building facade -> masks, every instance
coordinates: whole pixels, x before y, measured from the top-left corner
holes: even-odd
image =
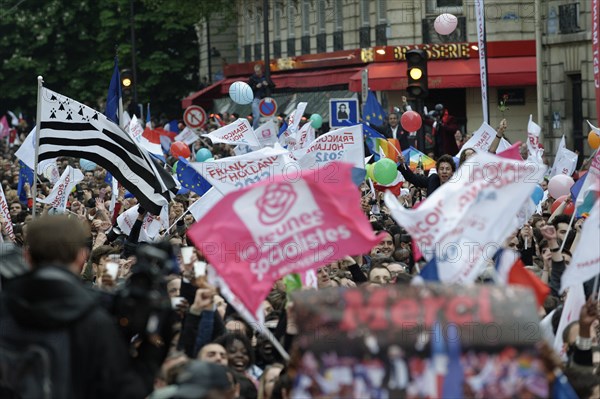
[[[360,70],[369,69],[369,87],[376,92],[387,111],[399,105],[406,92],[406,64],[402,53],[411,48],[424,48],[429,54],[428,66],[430,94],[425,103],[430,109],[437,103],[443,103],[460,122],[464,131],[473,132],[483,121],[480,84],[475,5],[471,0],[269,0],[268,20],[270,68],[279,92],[308,91],[348,88],[351,92],[360,93]],[[585,139],[589,130],[586,119],[596,124],[591,35],[591,2],[562,0],[539,1],[542,54],[536,54],[536,1],[521,1],[487,0],[485,4],[486,36],[488,45],[489,121],[495,127],[504,116],[509,122],[508,136],[512,141],[525,140],[529,114],[538,120],[536,82],[542,83],[542,112],[543,143],[552,155],[561,136],[566,135],[568,146],[588,156],[591,152]],[[227,54],[227,62],[223,66],[223,80],[201,95],[192,95],[183,102],[184,107],[201,99],[225,96],[230,82],[246,79],[252,72],[252,64],[264,60],[263,0],[236,0],[235,5],[236,18],[227,31],[221,30],[218,50]],[[434,19],[442,13],[450,13],[458,17],[458,27],[451,35],[441,36],[434,31]],[[506,94],[508,109],[502,111],[498,103]],[[536,75],[536,61],[541,61],[542,75]],[[201,59],[201,77],[207,73]],[[210,54],[206,47],[202,54]]]

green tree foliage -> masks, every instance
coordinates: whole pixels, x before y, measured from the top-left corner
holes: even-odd
[[[9,109],[35,115],[37,85],[36,76],[42,75],[47,87],[98,109],[103,107],[111,77],[116,47],[121,69],[130,68],[132,64],[130,34],[130,0],[107,0],[85,1],[48,0],[26,1],[10,0],[0,11],[0,114]],[[195,0],[133,0],[135,13],[134,21],[136,41],[137,87],[138,103],[152,103],[153,117],[163,113],[170,118],[181,117],[180,100],[198,87],[198,45],[194,24],[228,7],[224,0],[199,1]]]

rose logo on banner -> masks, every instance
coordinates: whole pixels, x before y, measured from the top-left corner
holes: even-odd
[[[267,187],[265,191],[264,195],[256,204],[259,211],[259,219],[263,224],[270,225],[278,222],[284,218],[295,203],[297,196],[292,186],[288,183],[282,183]]]

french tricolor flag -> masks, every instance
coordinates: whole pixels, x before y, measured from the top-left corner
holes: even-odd
[[[545,284],[532,272],[526,269],[519,255],[516,251],[505,249],[501,249],[496,253],[495,260],[495,266],[499,284],[504,285],[516,285],[525,286],[531,288],[534,292],[539,306],[543,305],[545,299],[550,292],[550,288]]]

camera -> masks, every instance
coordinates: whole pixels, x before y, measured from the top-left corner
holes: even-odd
[[[132,267],[132,274],[123,286],[119,287],[116,292],[105,299],[105,304],[110,312],[114,315],[126,339],[130,340],[135,336],[140,337],[149,336],[155,334],[163,335],[162,332],[172,324],[174,316],[164,277],[172,272],[176,272],[177,264],[173,248],[169,241],[151,244],[143,244],[138,247],[135,254],[137,261]]]

